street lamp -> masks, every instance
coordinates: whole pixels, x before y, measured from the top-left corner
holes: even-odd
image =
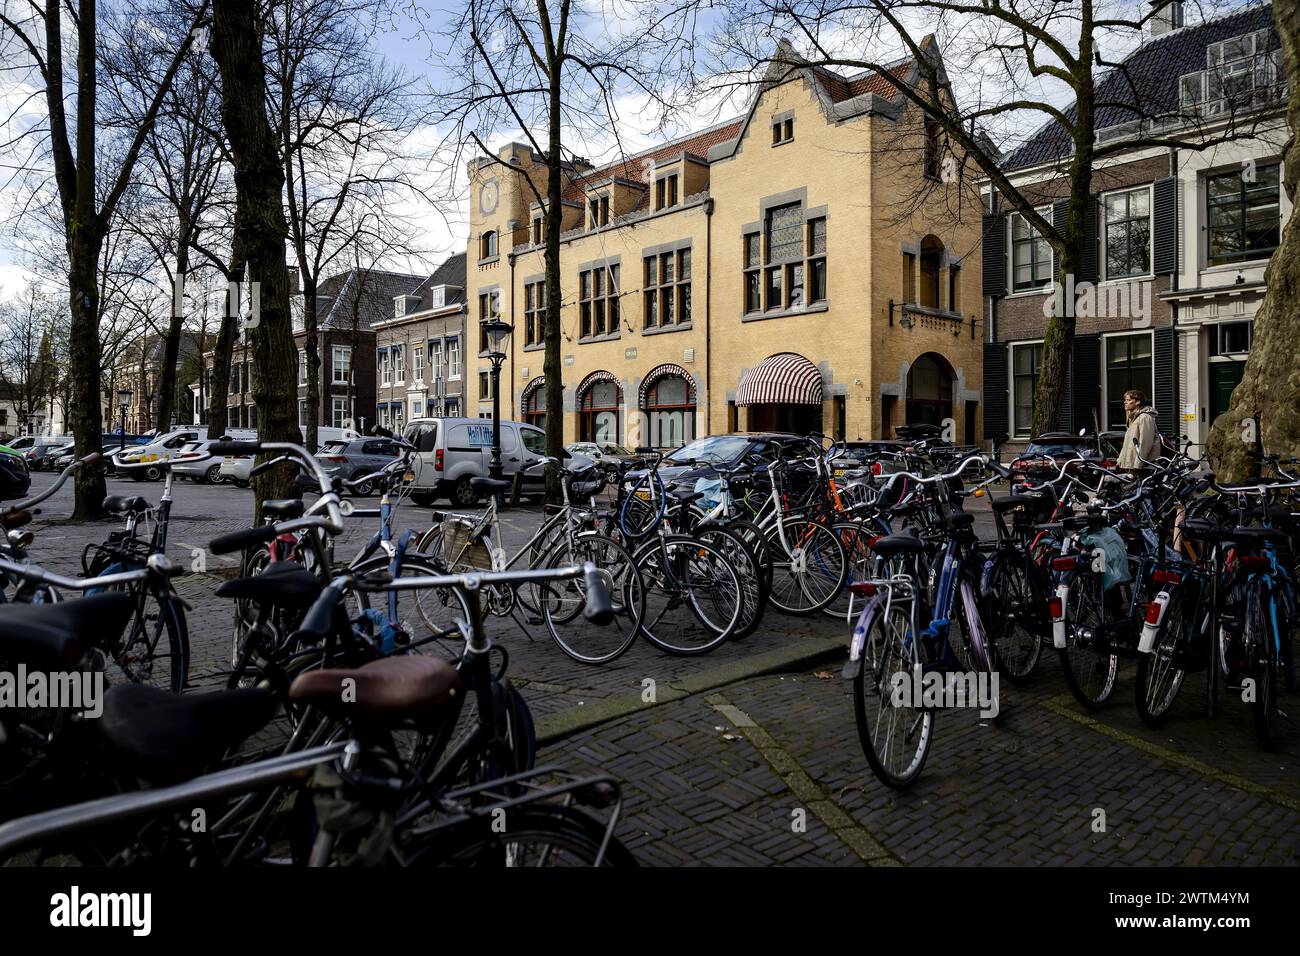
[[[492,364],[492,450],[489,471],[490,478],[501,480],[503,476],[501,453],[500,426],[500,369],[507,356],[504,350],[505,344],[512,331],[512,326],[498,318],[483,321],[482,326],[489,347],[488,358]]]
[[[121,425],[119,435],[120,438],[119,453],[123,451],[125,447],[125,425],[127,409],[131,402],[133,395],[132,389],[126,388],[122,388],[117,391],[117,397],[121,415]]]

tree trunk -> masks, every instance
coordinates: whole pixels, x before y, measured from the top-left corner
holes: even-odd
[[[1265,273],[1265,293],[1254,319],[1253,339],[1242,380],[1234,390],[1229,409],[1218,418],[1211,428],[1206,451],[1221,482],[1238,480],[1258,473],[1259,463],[1248,454],[1252,450],[1291,456],[1300,455],[1300,368],[1295,360],[1300,349],[1300,217],[1294,211],[1282,230],[1279,247],[1274,252]],[[1285,71],[1289,84],[1288,122],[1291,134],[1284,150],[1285,191],[1294,203],[1300,178],[1300,8],[1293,4],[1274,5],[1274,22],[1282,43]]]
[[[77,457],[82,457],[101,451],[103,430],[101,384],[101,347],[98,329],[99,299],[96,266],[100,250],[98,241],[86,231],[74,231],[70,249],[70,309],[71,319],[70,352],[72,379],[70,413]],[[74,519],[85,520],[100,517],[106,490],[103,467],[82,468],[76,475]]]
[[[228,400],[230,376],[234,347],[239,334],[239,318],[234,313],[238,312],[233,297],[228,294],[226,314],[222,317],[214,349],[213,371],[208,398],[208,437],[220,437],[228,427]]]
[[[157,419],[160,432],[170,429],[175,409],[176,375],[184,318],[184,296],[174,294],[172,311],[165,339],[161,366],[158,379],[159,398]],[[189,226],[186,218],[182,215],[178,236],[175,280],[182,290],[188,270],[189,246]]]
[[[550,82],[549,137],[547,159],[547,186],[545,266],[547,305],[545,328],[544,379],[546,394],[546,447],[548,456],[563,460],[563,391],[561,349],[560,235],[562,224],[561,107],[560,64],[552,64]],[[559,469],[547,466],[545,487],[546,503],[559,504],[562,500]],[[471,343],[466,342],[466,353],[470,354]]]
[[[296,413],[296,388],[293,377],[282,372],[296,365],[289,304],[289,278],[285,258],[287,231],[282,194],[284,178],[272,129],[265,112],[265,70],[262,52],[262,33],[256,0],[214,0],[211,49],[222,76],[222,119],[231,147],[235,170],[236,206],[233,245],[234,258],[248,263],[248,280],[260,284],[259,322],[252,329],[254,363],[262,370],[253,388],[259,419],[260,440],[301,442]],[[256,497],[256,520],[260,520],[263,500],[291,495],[294,469],[277,467],[253,480]]]
[[[317,329],[318,317],[316,299],[318,288],[315,274],[302,268],[302,288],[304,299],[304,328],[306,333],[304,346],[306,362],[307,411],[305,429],[306,447],[313,450],[319,447],[318,432],[320,421],[320,368],[321,364]]]

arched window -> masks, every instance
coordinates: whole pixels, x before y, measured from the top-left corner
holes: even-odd
[[[487,259],[496,257],[498,253],[498,240],[497,231],[489,230],[481,234],[480,241],[480,259]]]
[[[940,307],[940,277],[942,266],[944,248],[942,242],[932,234],[924,238],[921,244],[921,271],[919,297],[919,305],[936,309]]]
[[[695,418],[696,410],[693,386],[683,375],[669,373],[658,377],[646,391],[643,405],[649,424],[649,445],[658,448],[672,448],[679,447],[693,440],[695,436]]]
[[[579,389],[579,441],[619,444],[622,440],[620,407],[622,402],[621,388],[608,372],[594,373]]]
[[[544,431],[546,427],[546,387],[544,381],[540,378],[534,380],[525,390],[521,399],[523,421],[539,428]]]
[[[907,404],[906,411],[908,424],[928,424],[941,426],[954,414],[952,401],[954,373],[947,361],[936,353],[925,353],[916,359],[909,368],[907,376]]]

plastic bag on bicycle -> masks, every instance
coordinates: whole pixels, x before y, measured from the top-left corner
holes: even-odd
[[[1080,544],[1087,548],[1101,551],[1103,556],[1103,589],[1107,590],[1118,584],[1128,582],[1131,578],[1128,563],[1128,551],[1122,536],[1113,528],[1104,528],[1082,533],[1079,538]]]
[[[722,480],[715,478],[709,478],[701,477],[696,480],[693,491],[704,494],[702,498],[698,500],[698,505],[703,511],[708,512],[717,506],[722,498]]]

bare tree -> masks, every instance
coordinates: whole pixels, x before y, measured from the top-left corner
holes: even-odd
[[[547,400],[547,455],[563,457],[563,410],[560,243],[563,221],[562,197],[566,188],[592,168],[572,150],[571,142],[599,131],[616,137],[622,122],[617,104],[620,93],[631,93],[654,107],[668,107],[665,93],[686,72],[681,61],[692,49],[684,40],[691,18],[674,13],[649,15],[647,23],[628,33],[611,35],[610,27],[570,0],[469,0],[450,28],[452,85],[442,93],[442,119],[450,131],[444,155],[472,158],[483,164],[505,164],[484,137],[520,134],[541,162],[542,174],[520,170],[533,197],[542,209],[547,309],[544,321],[544,372]],[[552,468],[547,471],[547,499],[559,499],[558,473]]]
[[[1064,302],[1067,278],[1085,272],[1087,223],[1096,164],[1148,146],[1198,151],[1257,134],[1267,121],[1254,102],[1228,101],[1228,109],[1208,120],[1197,107],[1170,106],[1167,91],[1145,87],[1128,73],[1124,59],[1111,51],[1131,49],[1164,6],[1129,0],[724,0],[725,13],[714,36],[711,69],[722,75],[722,84],[743,85],[763,82],[771,71],[817,68],[871,71],[931,118],[962,171],[971,169],[986,179],[1003,204],[1021,215],[1056,252],[1055,303],[1046,327],[1034,403],[1032,434],[1050,430],[1058,415],[1075,328],[1073,303]],[[1006,150],[1046,123],[1053,124],[1056,149],[1050,163],[1068,185],[1062,222],[1040,212],[1044,196],[1014,180],[1003,167]],[[1097,141],[1098,115],[1121,110],[1127,120],[1126,135]],[[898,51],[919,67],[914,76],[898,69]],[[1105,96],[1097,94],[1103,78],[1118,77]],[[791,44],[776,44],[777,36],[790,36]]]
[[[57,332],[55,321],[57,308],[52,297],[40,291],[35,284],[29,284],[17,298],[0,305],[0,388],[13,405],[20,429],[26,427],[29,418],[53,399],[58,383],[58,371],[51,337]]]
[[[115,207],[130,183],[134,166],[168,89],[193,40],[193,32],[207,14],[207,0],[177,16],[172,10],[147,10],[126,5],[110,17],[108,34],[117,42],[146,33],[156,38],[161,25],[183,39],[172,46],[153,41],[155,54],[147,63],[149,81],[134,86],[144,95],[128,103],[115,101],[107,111],[113,117],[131,116],[129,123],[114,122],[110,128],[127,143],[115,168],[103,181],[111,184],[106,195],[99,194],[102,119],[98,101],[102,35],[96,0],[45,0],[44,4],[4,0],[0,21],[7,47],[22,49],[32,84],[43,91],[48,122],[39,134],[42,150],[47,151],[57,189],[69,262],[67,277],[71,317],[72,418],[78,456],[100,450],[102,429],[101,399],[100,306],[96,267]],[[77,475],[74,517],[85,519],[101,513],[105,487],[103,469],[84,469]],[[64,51],[65,37],[75,40],[75,68],[70,70]],[[67,114],[69,102],[74,112],[74,126],[70,131]]]
[[[289,305],[289,279],[284,252],[288,236],[283,204],[284,175],[274,131],[267,115],[266,72],[263,57],[263,18],[255,0],[214,0],[211,50],[220,70],[222,85],[221,115],[232,154],[235,173],[236,199],[232,257],[235,274],[247,273],[248,280],[260,289],[259,320],[252,330],[253,350],[258,366],[266,371],[254,380],[253,391],[259,411],[259,435],[264,440],[301,442],[296,413],[296,391],[291,377],[271,372],[293,367],[295,356]],[[255,478],[256,518],[260,519],[261,503],[268,498],[287,496],[292,486],[292,472],[281,466]]]

